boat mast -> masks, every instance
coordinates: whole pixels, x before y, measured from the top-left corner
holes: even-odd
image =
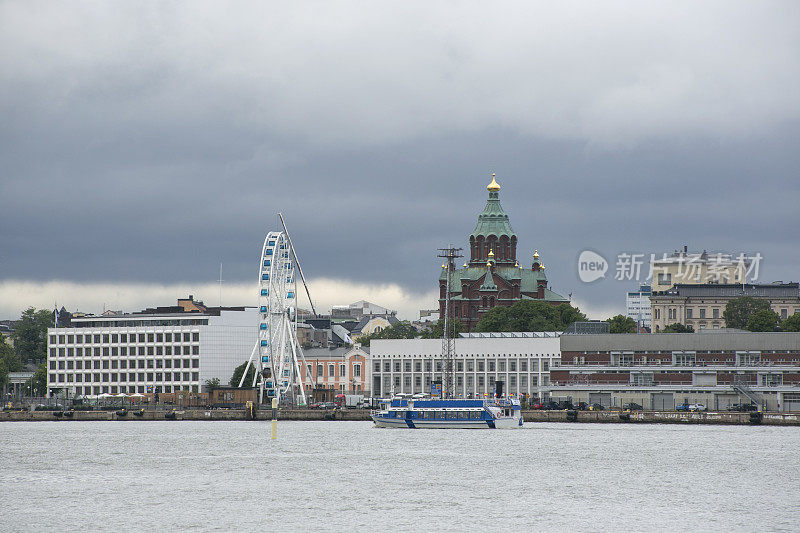
[[[455,259],[463,256],[460,253],[462,249],[449,245],[447,248],[439,249],[440,253],[438,256],[445,259],[443,266],[446,271],[446,282],[442,345],[442,375],[443,386],[442,397],[447,398],[451,398],[455,397],[455,387],[454,364],[453,357],[455,346],[455,340],[451,337],[449,321],[450,308],[451,274],[455,268]]]

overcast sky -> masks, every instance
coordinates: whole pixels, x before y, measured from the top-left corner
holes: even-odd
[[[219,265],[223,261],[223,304],[254,305],[257,263],[265,232],[279,228],[276,213],[284,213],[316,303],[321,307],[368,298],[413,319],[417,309],[435,307],[438,246],[465,245],[485,202],[491,171],[497,172],[502,203],[519,238],[520,263],[529,267],[533,249],[540,250],[552,286],[598,319],[624,310],[624,293],[636,283],[612,280],[615,258],[619,252],[660,253],[686,245],[695,250],[762,253],[760,281],[800,279],[800,2],[715,2],[336,3],[332,2],[1,2],[0,11],[0,318],[15,318],[29,305],[95,312],[169,304],[190,292],[209,303],[217,304]],[[577,255],[588,248],[612,262],[607,278],[588,285],[577,278]]]

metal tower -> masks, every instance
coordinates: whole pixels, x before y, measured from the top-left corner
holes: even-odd
[[[455,259],[462,257],[461,252],[463,248],[454,248],[451,244],[446,248],[439,249],[439,253],[438,257],[444,258],[445,262],[442,267],[446,269],[446,281],[444,315],[443,326],[442,349],[442,375],[443,387],[442,396],[445,398],[451,398],[455,397],[455,367],[453,359],[453,355],[455,350],[455,341],[451,334],[449,317],[450,313],[451,274],[455,268]]]

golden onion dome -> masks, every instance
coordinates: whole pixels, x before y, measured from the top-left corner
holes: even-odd
[[[494,257],[494,254],[492,250],[490,250],[488,256],[489,257]]]
[[[501,189],[495,178],[495,173],[492,173],[492,182],[487,186],[487,190],[491,192],[497,192]]]
[[[533,256],[534,260],[538,260],[539,258],[538,250],[535,250]]]

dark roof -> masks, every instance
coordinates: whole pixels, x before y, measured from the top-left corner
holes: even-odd
[[[800,285],[796,283],[776,283],[772,284],[677,284],[665,291],[653,292],[652,297],[664,296],[693,297],[706,297],[735,298],[746,296],[765,298],[800,298]]]

